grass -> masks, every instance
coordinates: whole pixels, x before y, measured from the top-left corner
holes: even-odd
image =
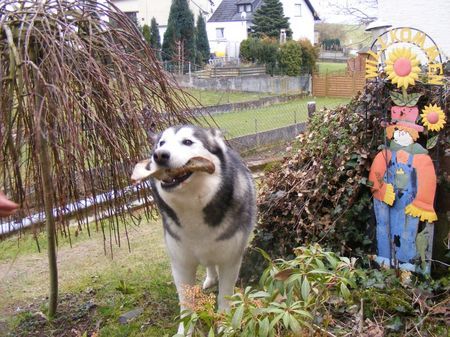
[[[306,97],[305,98],[291,101],[286,103],[275,104],[270,106],[254,109],[241,110],[237,111],[218,114],[211,116],[219,126],[224,131],[227,138],[231,138],[270,130],[306,121],[307,117],[307,102],[311,101],[315,101],[317,111],[325,107],[332,108],[338,105],[349,103],[350,98],[334,98],[320,97],[316,98]]]
[[[348,64],[344,63],[322,62],[318,62],[317,65],[319,74],[322,75],[328,73],[345,72]]]
[[[210,90],[190,89],[184,89],[186,91],[198,100],[201,104],[201,106],[208,106],[232,103],[251,101],[257,100],[263,97],[271,96],[271,94],[267,93],[236,92],[226,91],[214,91]]]
[[[169,262],[164,245],[162,225],[159,221],[150,221],[137,226],[129,226],[131,252],[128,251],[125,234],[121,234],[122,246],[118,247],[113,243],[113,258],[108,248],[105,255],[102,232],[92,232],[90,238],[84,231],[75,236],[73,231],[72,249],[66,239],[60,239],[58,254],[59,284],[60,288],[58,315],[54,321],[38,320],[36,313],[45,312],[47,307],[48,277],[46,246],[46,240],[43,234],[38,235],[41,248],[40,254],[31,235],[9,238],[0,242],[0,335],[7,334],[2,329],[6,322],[11,330],[16,332],[18,336],[37,336],[33,331],[38,331],[44,335],[63,336],[75,327],[81,334],[88,330],[88,335],[97,330],[100,336],[116,337],[123,336],[172,336],[176,331],[176,317],[178,313],[178,301],[170,270]],[[142,309],[143,313],[127,324],[119,324],[119,316],[136,308]],[[205,270],[200,270],[199,277],[203,276]]]
[[[102,233],[93,231],[89,237],[86,230],[76,232],[72,227],[70,243],[68,238],[59,238],[58,257],[60,296],[59,315],[54,322],[45,321],[37,322],[37,313],[46,311],[48,286],[48,273],[46,249],[46,238],[44,234],[36,235],[42,252],[38,252],[35,240],[32,235],[16,236],[0,242],[0,335],[2,335],[5,320],[13,331],[18,331],[18,335],[35,336],[34,331],[39,331],[47,335],[58,336],[76,326],[82,336],[84,331],[98,331],[99,336],[168,336],[175,333],[178,308],[176,292],[172,281],[168,259],[164,248],[162,225],[158,222],[149,222],[138,227],[134,226],[128,227],[131,247],[131,253],[128,249],[125,236],[121,233],[122,248],[112,245],[113,257],[108,246],[105,253]],[[346,103],[350,99],[320,98],[305,98],[303,99],[256,109],[216,115],[214,117],[221,127],[227,130],[233,130],[233,136],[254,132],[256,119],[258,131],[292,124],[306,119],[306,102],[316,100],[317,109]],[[118,323],[119,316],[136,308],[141,308],[144,312],[131,322],[124,324]],[[256,99],[250,95],[245,94],[240,96],[236,95],[235,99]]]

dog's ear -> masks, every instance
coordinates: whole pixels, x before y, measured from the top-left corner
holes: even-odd
[[[225,139],[224,139],[222,131],[216,128],[210,128],[209,130],[212,136],[213,140],[213,145],[214,149],[213,152],[217,154],[219,152],[217,151],[226,152],[227,148],[227,147],[225,143]]]
[[[157,143],[158,144],[160,137],[161,139],[162,132],[157,133],[155,132],[149,131],[148,134],[148,139],[152,147],[153,149]]]
[[[224,139],[223,134],[221,130],[216,128],[210,128],[209,130],[213,136],[219,138],[223,140]]]

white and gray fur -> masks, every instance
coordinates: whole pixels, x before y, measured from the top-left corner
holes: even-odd
[[[185,285],[194,285],[197,266],[201,264],[206,267],[207,275],[202,287],[207,288],[218,282],[218,310],[227,310],[229,305],[226,297],[231,296],[237,279],[245,247],[256,220],[255,190],[251,174],[237,153],[226,145],[219,131],[188,125],[169,128],[157,137],[150,164],[168,168],[182,166],[191,158],[200,156],[208,159],[214,163],[216,171],[212,174],[204,172],[195,172],[188,178],[176,186],[165,186],[164,182],[155,179],[151,180],[155,200],[162,216],[166,243],[171,262],[172,271],[182,311],[186,302],[183,289]]]

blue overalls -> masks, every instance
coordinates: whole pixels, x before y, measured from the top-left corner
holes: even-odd
[[[408,263],[412,263],[417,254],[416,239],[418,228],[419,218],[410,216],[405,214],[405,207],[413,201],[417,192],[417,179],[415,170],[412,166],[413,157],[410,153],[406,165],[397,161],[397,153],[392,150],[392,157],[388,165],[387,171],[384,177],[385,181],[393,185],[395,194],[395,199],[394,203],[391,207],[378,199],[374,199],[374,205],[377,222],[377,234],[378,256],[392,260],[389,236],[389,226],[395,252],[395,257],[399,262]]]

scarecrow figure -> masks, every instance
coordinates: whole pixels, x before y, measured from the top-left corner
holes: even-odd
[[[401,269],[416,271],[415,262],[419,255],[416,243],[419,221],[432,222],[436,221],[437,217],[433,207],[436,187],[436,176],[433,164],[427,150],[415,142],[423,130],[422,126],[416,124],[419,109],[415,106],[393,106],[391,110],[391,124],[385,125],[387,137],[391,141],[388,147],[377,154],[372,164],[369,179],[373,184],[372,188],[377,226],[376,230],[378,250],[377,262],[382,265],[390,266],[393,261],[399,261]],[[390,256],[392,247],[394,256]]]

